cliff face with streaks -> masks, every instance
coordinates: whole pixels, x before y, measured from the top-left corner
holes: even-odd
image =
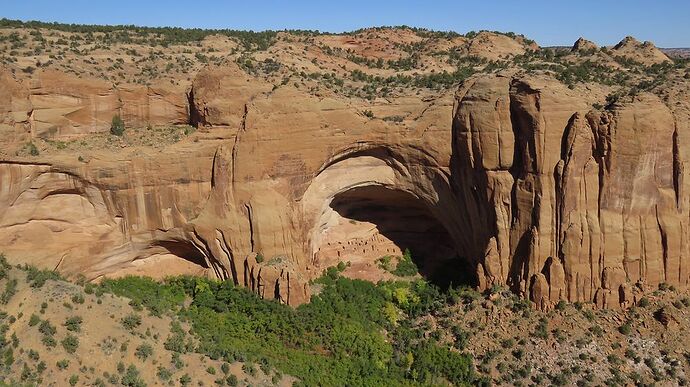
[[[454,125],[454,133],[462,178],[457,184],[469,188],[463,201],[474,223],[475,245],[486,246],[483,262],[479,262],[479,281],[485,287],[494,284],[507,284],[544,308],[562,299],[573,301],[595,301],[599,306],[608,307],[632,304],[634,284],[656,286],[662,282],[684,287],[687,283],[687,212],[683,190],[684,163],[673,114],[659,98],[646,94],[610,106],[604,111],[590,110],[585,98],[573,94],[558,84],[522,79],[498,77],[476,81],[458,94]]]
[[[231,62],[200,69],[189,85],[160,82],[156,85],[119,84],[47,70],[23,78],[6,69],[0,73],[0,132],[5,146],[0,163],[0,249],[12,260],[97,280],[103,276],[197,274],[232,280],[265,297],[296,305],[310,299],[309,281],[339,262],[350,262],[344,275],[373,280],[391,277],[376,262],[379,257],[400,255],[409,248],[423,276],[442,286],[464,282],[483,289],[504,285],[546,310],[561,300],[595,302],[601,307],[629,307],[640,293],[663,282],[684,288],[688,281],[688,198],[684,164],[690,156],[686,89],[669,96],[640,92],[603,103],[607,90],[588,85],[569,87],[547,72],[530,73],[513,68],[472,75],[459,85],[430,92],[400,93],[370,102],[283,81],[278,85]],[[473,40],[461,40],[465,51],[488,43],[503,55],[525,55],[525,41],[483,33]],[[120,115],[130,127],[148,127],[119,138],[107,135],[113,115]],[[183,124],[194,126],[195,133],[153,128]],[[37,157],[26,142],[43,144]],[[135,136],[146,137],[159,136],[132,146]],[[321,40],[334,45],[340,36]],[[403,34],[386,38],[414,39]]]

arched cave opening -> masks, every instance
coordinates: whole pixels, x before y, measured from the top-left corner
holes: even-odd
[[[187,241],[177,240],[163,240],[157,242],[155,245],[164,249],[169,253],[204,269],[208,269],[209,266],[203,253],[196,248],[193,244]]]
[[[458,250],[451,236],[441,222],[432,213],[424,201],[405,191],[390,188],[380,185],[372,185],[349,189],[338,194],[332,199],[330,206],[336,219],[332,219],[325,242],[330,248],[330,254],[336,254],[342,260],[354,259],[371,262],[386,256],[401,256],[406,249],[410,250],[413,261],[417,266],[421,275],[444,290],[451,286],[465,285],[474,286],[475,278],[474,271]]]

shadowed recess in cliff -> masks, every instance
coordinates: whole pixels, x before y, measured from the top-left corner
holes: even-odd
[[[164,241],[157,241],[154,246],[158,246],[164,249],[171,254],[187,261],[204,269],[208,269],[209,267],[208,263],[204,254],[195,247],[192,243],[181,240],[168,240]]]
[[[454,242],[445,227],[435,218],[422,200],[405,191],[392,189],[379,185],[372,185],[353,188],[336,195],[329,205],[342,219],[331,229],[329,239],[339,244],[349,245],[343,253],[342,259],[361,259],[373,261],[387,255],[399,255],[408,248],[411,252],[412,258],[422,275],[432,282],[443,288],[453,285],[472,285],[474,272],[458,252]]]

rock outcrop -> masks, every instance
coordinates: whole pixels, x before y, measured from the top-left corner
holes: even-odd
[[[648,66],[656,64],[667,63],[671,62],[670,58],[660,50],[650,41],[641,42],[631,36],[627,36],[623,40],[613,47],[613,55],[623,57]]]
[[[172,86],[164,83],[156,86],[124,85],[115,85],[109,82],[96,79],[84,79],[57,71],[40,71],[32,80],[20,81],[15,79],[9,71],[0,70],[0,82],[2,89],[0,104],[3,114],[0,129],[9,128],[3,131],[25,138],[38,137],[56,140],[63,140],[82,136],[89,133],[106,132],[110,129],[112,117],[119,114],[129,125],[136,126],[185,124],[189,122],[189,108],[184,88]]]
[[[598,49],[598,46],[593,42],[583,38],[584,37],[580,37],[574,44],[572,48],[571,47],[571,51],[576,52],[586,52],[593,51]]]
[[[687,284],[687,216],[684,212],[682,187],[683,171],[676,140],[674,119],[668,108],[655,96],[643,94],[627,102],[615,104],[605,111],[590,111],[584,99],[569,93],[558,84],[529,79],[498,78],[478,80],[458,96],[454,127],[457,154],[465,157],[459,164],[464,176],[459,183],[481,193],[472,200],[461,200],[478,221],[470,223],[479,237],[473,244],[481,246],[483,241],[496,241],[497,251],[476,264],[484,266],[485,284],[506,284],[543,305],[546,298],[552,305],[559,300],[594,301],[600,306],[613,307],[630,301],[628,287],[640,281],[652,286],[663,282],[683,286]]]
[[[8,72],[0,73],[0,133],[17,144],[36,137],[59,140],[107,130],[115,113],[134,125],[191,124],[199,128],[199,135],[161,150],[139,153],[126,157],[111,153],[87,161],[61,155],[38,160],[4,155],[0,163],[0,248],[15,262],[24,262],[95,280],[106,275],[146,274],[158,277],[188,272],[231,280],[265,297],[296,305],[310,299],[309,281],[340,261],[354,262],[349,273],[362,276],[382,256],[399,255],[409,247],[426,277],[443,285],[465,281],[482,289],[503,284],[547,310],[561,300],[595,302],[602,307],[627,307],[635,301],[636,289],[666,283],[684,288],[690,279],[687,235],[690,204],[684,165],[690,151],[678,129],[684,125],[659,97],[646,93],[620,99],[601,110],[591,109],[595,101],[580,88],[570,89],[549,75],[525,75],[512,70],[470,77],[457,90],[441,91],[432,98],[409,94],[376,101],[365,107],[327,92],[309,93],[288,82],[275,85],[249,75],[232,62],[209,67],[197,74],[189,90],[176,86],[125,86],[42,71],[30,80],[18,80]],[[491,43],[497,35],[481,34],[472,41]]]

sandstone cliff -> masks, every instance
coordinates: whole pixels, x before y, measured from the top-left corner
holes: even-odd
[[[482,289],[504,284],[546,310],[561,300],[595,302],[602,307],[630,306],[639,292],[662,282],[685,287],[688,281],[688,198],[684,164],[690,153],[687,147],[687,106],[643,91],[602,104],[606,89],[594,84],[569,88],[548,72],[523,71],[517,68],[479,72],[457,86],[413,92],[402,91],[368,99],[342,96],[341,90],[318,88],[318,84],[253,72],[237,60],[204,67],[188,85],[162,82],[150,85],[118,83],[44,70],[23,78],[8,70],[0,72],[0,132],[5,140],[0,162],[0,248],[10,259],[93,279],[134,273],[156,276],[191,273],[231,280],[265,297],[292,304],[304,303],[310,296],[308,281],[342,260],[352,263],[345,275],[378,280],[376,259],[411,248],[423,275],[443,285],[465,281]],[[197,132],[169,146],[84,151],[87,157],[64,150],[31,158],[19,150],[27,141],[80,142],[92,134],[108,132],[111,117],[120,114],[131,127],[192,124]],[[359,55],[377,56],[395,44],[426,42],[413,32],[397,34],[385,30],[375,37],[319,36],[320,51],[310,60],[289,54],[283,63],[336,71],[341,56],[327,57],[325,45],[347,45]],[[472,38],[452,38],[433,47],[453,47],[464,55],[498,58],[535,52],[524,40],[483,32]],[[291,50],[289,37],[275,45],[274,55]],[[390,71],[374,66],[372,75]],[[276,66],[267,58],[261,64]]]

